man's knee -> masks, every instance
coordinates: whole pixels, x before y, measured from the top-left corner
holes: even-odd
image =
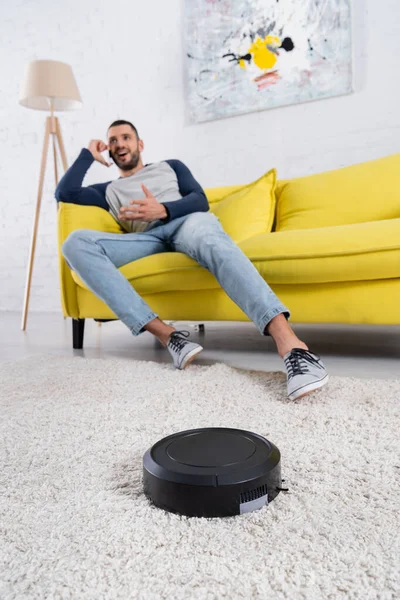
[[[90,231],[91,230],[79,229],[71,232],[61,246],[61,250],[64,257],[68,258],[72,256],[78,248],[80,248],[84,245],[88,238]]]

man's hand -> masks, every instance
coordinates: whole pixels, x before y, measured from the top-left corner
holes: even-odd
[[[119,218],[128,221],[144,221],[149,222],[166,218],[168,215],[167,211],[163,204],[159,203],[143,183],[142,188],[145,194],[146,198],[141,200],[131,200],[130,203],[131,206],[121,207],[120,210]]]
[[[91,140],[88,147],[89,150],[92,154],[95,160],[108,167],[112,165],[112,162],[108,163],[100,153],[105,151],[109,148],[103,141],[99,140]]]

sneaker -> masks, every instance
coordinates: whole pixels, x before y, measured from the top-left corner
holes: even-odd
[[[173,363],[175,367],[182,370],[203,350],[202,346],[186,339],[189,335],[189,331],[176,331],[171,334],[167,346],[167,348],[173,359]]]
[[[318,356],[310,351],[299,348],[294,348],[284,356],[284,362],[287,370],[288,378],[288,399],[295,400],[300,398],[315,390],[320,388],[328,382],[329,377],[324,365]]]

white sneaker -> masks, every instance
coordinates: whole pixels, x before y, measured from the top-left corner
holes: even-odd
[[[175,367],[182,370],[203,350],[202,346],[186,339],[189,335],[189,331],[176,331],[171,334],[167,346],[167,348],[173,359],[173,363]]]
[[[320,388],[328,382],[329,378],[328,374],[320,358],[315,354],[310,351],[299,348],[294,348],[284,356],[284,361],[287,371],[288,378],[287,382],[288,396],[290,400],[295,400],[304,396],[315,390]]]

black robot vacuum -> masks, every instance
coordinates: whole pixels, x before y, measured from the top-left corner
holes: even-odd
[[[144,492],[154,505],[165,510],[187,516],[206,517],[222,517],[238,515],[259,509],[274,499],[278,494],[282,485],[279,449],[272,443],[260,435],[243,430],[227,428],[203,428],[180,432],[164,438],[152,446],[143,456],[143,478]]]

